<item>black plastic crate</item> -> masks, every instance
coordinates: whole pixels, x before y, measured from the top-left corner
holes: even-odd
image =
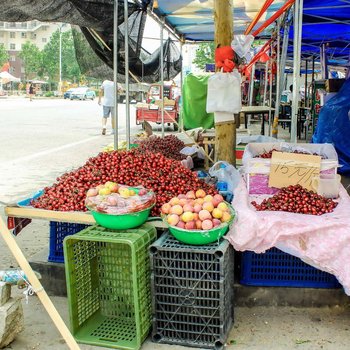
[[[269,286],[315,288],[339,288],[340,284],[334,276],[326,272],[317,269],[305,263],[300,259],[292,255],[286,253],[276,248],[271,248],[264,253],[259,254],[249,251],[243,252],[242,257],[241,278],[240,282],[245,285],[260,286]]]
[[[66,236],[78,233],[89,226],[89,225],[74,223],[60,222],[50,221],[50,234],[49,247],[49,251],[48,262],[64,263],[63,245],[63,241]]]
[[[198,246],[186,245],[179,242],[168,233],[166,233],[150,247],[151,261],[151,282],[153,301],[153,324],[152,341],[159,343],[177,344],[184,346],[219,349],[223,348],[234,320],[233,292],[234,272],[233,248],[226,239],[212,245]]]

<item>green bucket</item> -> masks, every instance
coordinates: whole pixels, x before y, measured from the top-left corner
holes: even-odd
[[[141,225],[146,222],[149,216],[151,210],[153,206],[142,211],[137,212],[133,213],[118,215],[103,213],[98,212],[90,210],[96,222],[101,226],[106,228],[118,230],[125,229],[129,229],[137,227]]]
[[[154,204],[148,208],[141,211],[127,214],[119,214],[121,215],[97,212],[93,210],[87,206],[94,218],[96,222],[101,226],[106,228],[118,230],[125,229],[129,229],[137,227],[141,225],[146,222],[150,214],[151,209],[153,208]],[[134,191],[138,194],[140,190],[140,188],[125,186]]]
[[[236,216],[235,211],[230,205],[230,210],[232,215],[232,219],[228,222],[222,224],[210,230],[202,231],[204,230],[189,230],[178,228],[180,227],[171,226],[167,223],[170,233],[179,241],[187,244],[194,245],[204,245],[212,243],[217,241],[228,231],[229,227],[235,218]]]

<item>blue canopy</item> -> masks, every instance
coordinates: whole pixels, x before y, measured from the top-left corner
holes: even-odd
[[[302,58],[305,59],[311,56],[319,57],[320,47],[323,43],[327,43],[327,53],[330,58],[341,63],[348,62],[350,54],[350,2],[342,0],[304,0],[302,39]],[[168,25],[173,28],[176,33],[188,41],[214,41],[214,17],[213,12],[214,4],[214,0],[158,0],[158,7],[153,10],[158,17],[163,17]],[[263,3],[261,0],[234,0],[233,19],[234,17],[234,34],[242,34],[260,9]],[[273,15],[286,2],[283,0],[275,0],[253,29],[257,29],[267,19]],[[292,56],[293,46],[293,28],[290,29],[290,46],[288,51],[290,56]],[[269,28],[260,35],[263,37],[269,33]],[[142,0],[147,3],[150,0]]]
[[[175,32],[181,36],[186,40],[203,41],[214,41],[214,15],[213,11],[214,5],[214,0],[158,0],[158,7],[153,10],[158,16],[165,18],[166,23],[175,30]],[[243,34],[248,25],[259,11],[262,5],[262,0],[234,0],[233,19],[234,17],[234,30],[235,34]],[[275,0],[254,28],[258,28],[267,19],[272,15],[284,4],[285,0]]]
[[[302,37],[302,58],[308,58],[315,55],[318,60],[320,53],[320,45],[326,44],[327,57],[335,63],[337,62],[342,64],[349,62],[350,52],[350,2],[346,2],[341,0],[304,0]],[[290,42],[289,55],[292,55],[293,33],[293,29],[290,30]]]

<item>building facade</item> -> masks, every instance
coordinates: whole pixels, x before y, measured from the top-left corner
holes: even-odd
[[[60,23],[45,23],[35,20],[32,21],[24,22],[0,22],[0,44],[4,45],[9,54],[9,58],[10,68],[9,73],[18,78],[24,79],[24,68],[21,60],[18,56],[24,43],[29,41],[37,46],[41,51],[49,41],[51,36],[61,25]]]

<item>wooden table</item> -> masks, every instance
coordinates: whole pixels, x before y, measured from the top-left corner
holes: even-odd
[[[210,130],[205,130],[201,135],[203,138],[204,151],[210,158],[214,158],[213,156],[214,152],[214,148],[211,149],[210,154],[209,151],[209,145],[215,146],[215,129],[208,129]],[[204,165],[205,170],[208,170],[209,168],[209,158],[205,156]]]
[[[270,110],[271,112],[271,118],[273,118],[274,117],[275,109],[268,106],[242,106],[242,110],[239,112],[244,114],[245,126],[246,130],[248,127],[248,115],[252,115],[263,114],[262,118],[261,135],[265,135],[265,129],[264,131],[265,125],[265,120],[264,115],[269,114]]]
[[[47,210],[30,207],[6,206],[5,209],[5,214],[10,217],[14,217],[34,219],[40,219],[44,220],[53,221],[75,223],[92,224],[90,225],[96,224],[96,222],[92,215],[88,212],[67,212]],[[166,226],[162,220],[158,219],[158,220],[146,222],[157,228],[166,228]]]
[[[201,135],[203,138],[204,151],[210,156],[208,157],[214,158],[214,149],[213,147],[210,153],[209,151],[209,145],[214,146],[216,141],[216,136],[215,129],[206,129]],[[236,129],[236,137],[237,137],[241,134],[245,135],[249,135],[249,131],[245,129]],[[209,158],[206,157],[204,161],[204,166],[205,170],[209,170]]]

